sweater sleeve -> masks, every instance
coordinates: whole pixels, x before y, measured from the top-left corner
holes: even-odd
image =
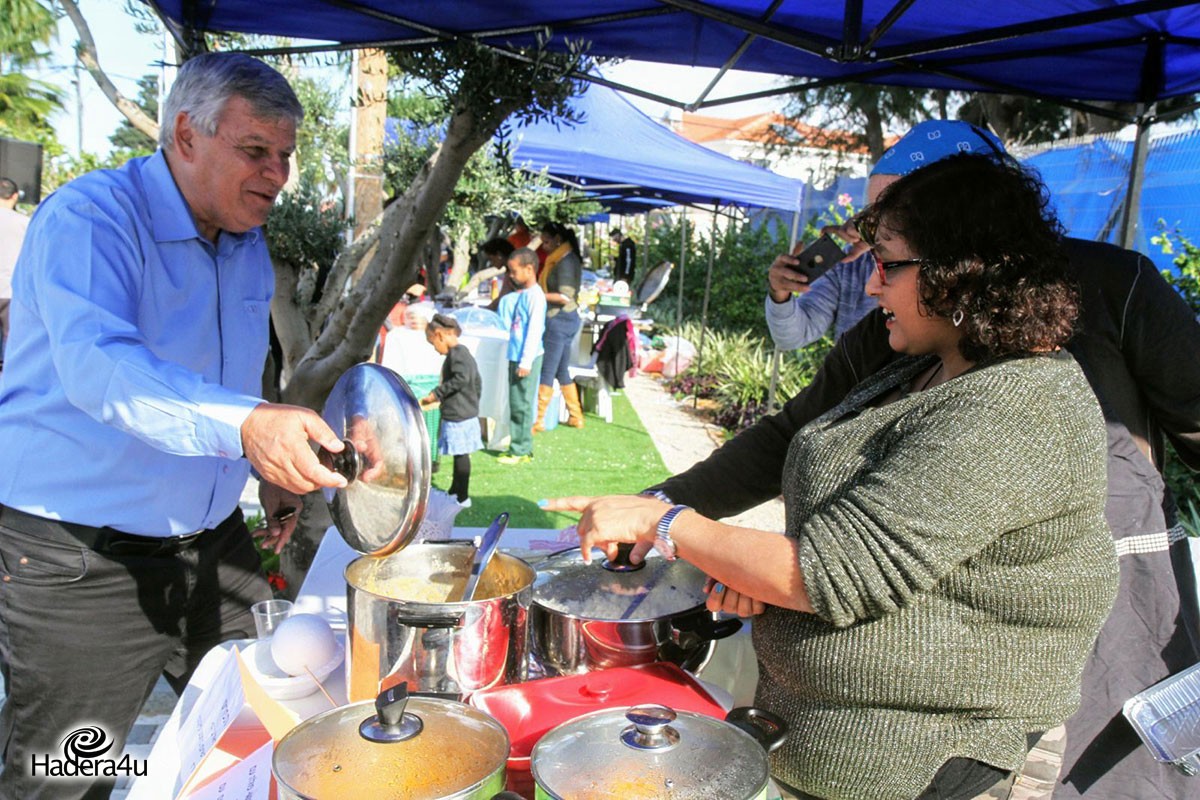
[[[798,430],[840,402],[856,384],[897,357],[887,344],[887,332],[882,314],[877,310],[840,338],[825,360],[811,384],[787,402],[779,413],[765,417],[716,450],[707,459],[648,490],[663,492],[675,502],[690,505],[706,516],[717,519],[734,515],[779,496],[784,465],[792,438]]]
[[[814,281],[808,291],[781,303],[776,303],[768,294],[766,298],[765,311],[768,327],[777,348],[784,350],[799,349],[821,338],[834,324],[840,290],[836,273],[843,270],[832,270]]]
[[[884,615],[905,606],[1003,533],[1092,506],[1103,508],[1105,439],[1098,407],[1084,385],[1051,398],[1027,389],[1015,375],[1005,379],[976,383],[975,390],[944,391],[918,404],[879,439],[884,452],[858,475],[852,485],[802,522],[798,533],[800,565],[815,614],[839,628]]]
[[[433,392],[439,401],[469,388],[471,384],[473,370],[467,360],[463,358],[459,349],[461,345],[450,350],[446,359],[442,379]]]
[[[544,293],[537,286],[525,293],[528,303],[528,328],[519,364],[523,369],[531,369],[535,360],[543,351],[542,341],[544,337],[547,305]]]

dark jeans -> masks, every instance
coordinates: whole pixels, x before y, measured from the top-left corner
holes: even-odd
[[[582,323],[577,311],[566,312],[561,311],[554,316],[547,318],[543,340],[544,352],[539,382],[542,386],[552,386],[556,377],[560,386],[566,386],[572,382],[569,370],[572,355],[571,344]]]
[[[534,416],[534,400],[537,391],[539,370],[543,361],[543,356],[538,356],[532,364],[530,374],[522,378],[518,376],[519,363],[509,361],[509,400],[510,404],[511,440],[509,452],[514,455],[531,455],[533,451],[532,421]]]
[[[249,605],[271,597],[256,550],[239,510],[213,530],[202,533],[189,548],[170,555],[106,555],[82,546],[66,526],[56,522],[0,508],[0,639],[8,697],[0,717],[0,735],[4,744],[4,767],[0,775],[0,796],[3,800],[107,798],[114,779],[71,780],[31,776],[33,758],[48,755],[58,760],[64,738],[81,728],[96,726],[113,745],[98,759],[119,759],[128,733],[159,675],[164,674],[177,692],[182,690],[204,653],[222,641],[255,636]]]

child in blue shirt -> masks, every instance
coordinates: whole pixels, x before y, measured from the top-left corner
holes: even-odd
[[[511,441],[508,453],[497,459],[502,464],[516,464],[531,461],[533,448],[532,423],[534,400],[538,384],[543,353],[543,336],[545,328],[546,304],[545,295],[537,283],[538,258],[535,252],[528,248],[519,248],[509,256],[506,269],[509,281],[516,290],[501,297],[497,310],[505,327],[509,332],[508,352]]]

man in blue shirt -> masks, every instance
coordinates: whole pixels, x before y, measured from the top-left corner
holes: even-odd
[[[179,691],[204,653],[222,640],[254,636],[249,605],[272,596],[237,503],[252,465],[262,478],[261,500],[269,520],[316,488],[345,486],[344,479],[320,465],[309,442],[340,452],[342,444],[319,416],[308,409],[266,403],[260,398],[273,275],[261,227],[287,178],[302,108],[283,76],[260,62],[239,54],[208,54],[185,63],[166,103],[159,151],[116,170],[92,172],[68,184],[42,203],[33,219],[14,275],[9,364],[0,381],[0,447],[11,467],[0,474],[0,642],[5,659],[8,699],[0,716],[5,758],[0,778],[0,799],[107,797],[113,781],[47,778],[56,759],[119,758],[127,732],[160,673]],[[271,521],[270,535],[279,548],[294,529],[295,519]]]

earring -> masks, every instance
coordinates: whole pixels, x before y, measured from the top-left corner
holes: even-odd
[[[962,323],[965,317],[964,312],[960,309],[956,309],[953,313],[951,319],[952,322],[955,327],[959,327]]]

